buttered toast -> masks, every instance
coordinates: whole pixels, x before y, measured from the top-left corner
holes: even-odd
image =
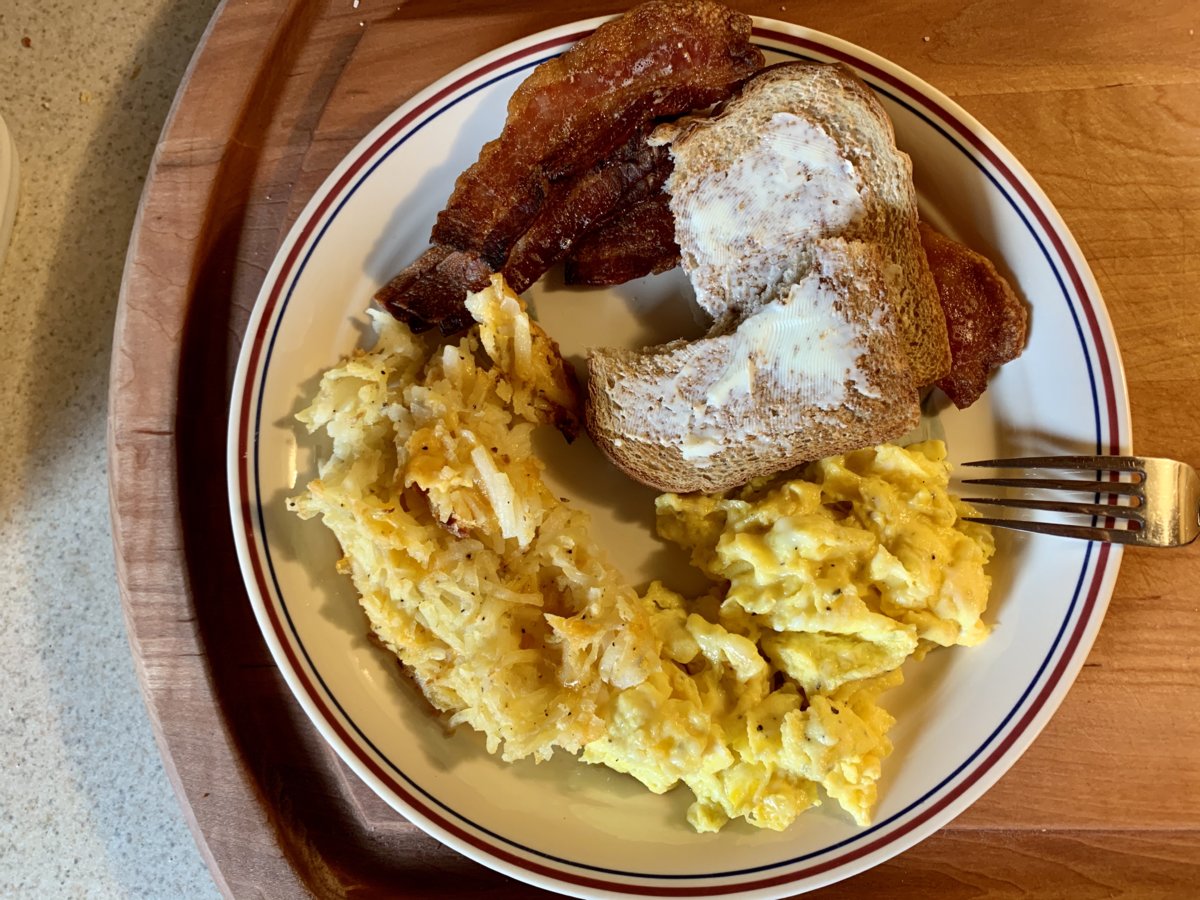
[[[919,235],[910,159],[896,148],[891,122],[870,89],[841,66],[796,62],[763,69],[711,117],[689,117],[656,130],[651,140],[669,144],[675,167],[666,184],[683,266],[713,326],[706,338],[638,351],[593,350],[589,356],[588,431],[615,464],[637,479],[665,491],[719,491],[804,461],[899,437],[919,420],[918,389],[936,382],[950,371],[950,352],[944,317]]]
[[[600,447],[627,475],[661,490],[716,492],[807,461],[898,438],[918,424],[919,396],[909,370],[903,338],[894,315],[879,300],[886,290],[877,246],[831,237],[814,243],[812,263],[804,276],[727,333],[692,341],[678,341],[645,351],[614,350],[589,357],[588,430]]]

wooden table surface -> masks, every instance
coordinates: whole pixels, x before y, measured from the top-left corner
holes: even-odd
[[[484,51],[546,27],[623,9],[623,3],[546,4],[531,2],[229,0],[220,8],[185,80],[152,167],[126,270],[113,359],[109,435],[114,535],[131,643],[169,773],[218,885],[232,896],[530,896],[533,891],[464,860],[417,832],[361,786],[328,751],[287,692],[254,626],[233,553],[225,506],[224,437],[232,368],[250,307],[287,226],[332,167],[379,120],[418,89]],[[1200,316],[1193,314],[1200,267],[1200,4],[1157,0],[1090,3],[933,0],[902,5],[788,0],[733,6],[831,33],[886,56],[951,95],[1008,146],[1038,180],[1069,225],[1093,268],[1118,336],[1128,379],[1136,451],[1200,462],[1200,426],[1192,393],[1200,376]],[[1200,545],[1174,552],[1127,552],[1104,628],[1075,687],[1033,747],[985,797],[951,826],[896,859],[814,897],[1200,897],[1200,658],[1191,649],[1200,626]]]

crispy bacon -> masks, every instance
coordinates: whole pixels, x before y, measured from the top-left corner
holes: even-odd
[[[472,251],[458,251],[436,245],[429,248],[415,261],[376,293],[375,300],[417,334],[437,324],[445,334],[452,334],[467,327],[473,321],[464,304],[467,293],[481,290],[486,286],[493,271],[479,255]]]
[[[971,406],[986,389],[988,377],[993,369],[1019,356],[1025,345],[1028,313],[1025,306],[1005,279],[985,257],[921,223],[920,234],[945,314],[952,358],[951,373],[936,384],[960,409]]]
[[[503,268],[506,281],[518,293],[523,292],[554,264],[564,258],[578,240],[627,208],[651,196],[662,193],[662,186],[673,167],[667,147],[650,147],[645,142],[645,131],[638,131],[630,141],[613,156],[578,178],[565,183],[543,207],[528,229],[515,243]]]
[[[674,219],[669,207],[669,194],[660,192],[634,205],[579,241],[565,259],[564,274],[566,283],[585,285],[617,285],[636,278],[669,270],[680,262],[680,251],[674,236]]]
[[[579,178],[627,143],[654,120],[704,108],[727,97],[735,86],[763,65],[762,53],[750,43],[750,18],[711,0],[652,0],[607,23],[559,57],[539,65],[511,96],[505,128],[497,139],[484,146],[477,161],[459,176],[447,206],[439,215],[431,237],[438,254],[423,256],[381,291],[380,300],[394,314],[410,323],[421,320],[447,329],[462,318],[451,310],[466,294],[465,285],[453,285],[450,270],[472,273],[481,262],[494,271],[502,270],[514,246],[529,229],[547,203],[571,191],[560,182]],[[530,250],[546,241],[530,239]],[[454,251],[469,254],[466,258],[451,258]]]

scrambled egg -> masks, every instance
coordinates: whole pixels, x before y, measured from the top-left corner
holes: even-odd
[[[961,520],[965,508],[947,493],[948,467],[941,443],[877,447],[815,462],[790,481],[757,482],[724,496],[664,495],[656,501],[660,535],[685,547],[714,584],[708,594],[688,599],[654,582],[641,595],[624,581],[589,537],[587,516],[548,491],[529,440],[534,426],[559,419],[571,399],[570,382],[556,349],[499,277],[467,303],[478,325],[455,345],[413,334],[385,314],[374,314],[378,343],[324,374],[317,398],[299,419],[333,438],[333,452],[292,508],[303,517],[320,516],[344,548],[339,568],[353,579],[373,631],[397,655],[435,707],[485,734],[488,749],[507,760],[548,758],[557,748],[631,775],[658,794],[684,784],[696,796],[687,817],[695,829],[710,832],[739,817],[758,827],[783,829],[805,810],[831,797],[860,824],[868,824],[894,719],[877,703],[880,693],[901,682],[900,664],[932,647],[979,643],[988,633],[982,619],[990,582],[983,569],[994,548],[988,529]]]

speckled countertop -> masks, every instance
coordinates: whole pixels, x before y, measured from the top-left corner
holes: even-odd
[[[106,392],[112,329],[126,247],[152,150],[185,68],[217,0],[96,0],[86,3],[45,0],[3,0],[0,4],[0,111],[17,145],[21,166],[21,196],[13,237],[0,280],[0,444],[10,456],[0,487],[0,699],[0,897],[73,897],[202,898],[217,895],[165,776],[138,688],[122,621],[109,530],[105,453]]]

